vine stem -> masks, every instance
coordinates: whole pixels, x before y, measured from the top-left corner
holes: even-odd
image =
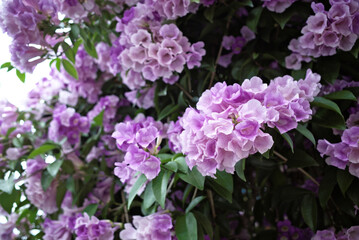
[[[198,188],[195,188],[191,201],[193,201],[195,198],[197,194]]]
[[[173,177],[167,189],[166,194],[167,195],[172,187],[174,183],[175,179],[175,177]]]
[[[127,209],[125,196],[123,191],[121,191],[121,196],[123,203],[125,203],[124,207],[124,211],[125,217],[126,222],[130,222],[129,220],[128,209]]]
[[[193,100],[193,96],[180,84],[179,83],[175,83],[175,85],[181,89],[188,98],[190,98],[190,100]]]
[[[216,213],[214,205],[213,195],[212,191],[208,189],[207,191],[207,195],[210,203],[213,219],[217,218],[216,217]]]
[[[306,171],[302,168],[297,168],[298,170],[306,176],[314,183],[318,186],[320,185],[318,181],[314,178]],[[288,159],[276,151],[272,152],[278,157],[284,161],[285,162],[289,161],[288,160]]]

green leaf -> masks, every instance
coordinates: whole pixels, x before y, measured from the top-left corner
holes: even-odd
[[[314,146],[316,146],[316,141],[313,134],[304,126],[300,124],[299,123],[296,129],[296,130],[304,136],[313,143]]]
[[[7,72],[11,71],[11,70],[15,68],[11,65],[11,62],[6,62],[2,64],[0,68],[0,69],[7,68]]]
[[[129,209],[132,203],[132,202],[137,194],[138,190],[144,185],[147,180],[146,176],[143,174],[141,174],[135,183],[132,187],[129,194],[128,201],[128,207]]]
[[[240,179],[244,181],[245,183],[246,181],[246,179],[244,171],[245,169],[245,165],[246,159],[244,159],[240,160],[240,161],[236,163],[235,168],[236,173]]]
[[[343,116],[340,109],[336,103],[328,99],[321,97],[315,97],[313,102],[311,103],[312,105],[328,109],[334,111],[339,114],[339,115],[343,117]]]
[[[143,202],[142,204],[144,209],[147,209],[151,207],[156,200],[153,190],[152,185],[152,181],[147,184],[146,189],[143,196]]]
[[[304,151],[300,149],[296,149],[293,156],[288,159],[287,166],[290,168],[297,168],[301,167],[301,168],[313,166],[319,166],[319,165],[312,156],[311,156]]]
[[[43,154],[57,148],[57,145],[53,144],[47,144],[49,143],[45,144],[44,144],[38,148],[33,150],[29,155],[28,158],[29,159],[33,158],[38,155]]]
[[[340,67],[340,62],[334,57],[324,57],[319,60],[317,64],[317,74],[318,72],[321,76],[321,80],[322,79],[330,83],[334,83],[338,78]]]
[[[178,173],[179,177],[186,182],[196,187],[200,190],[203,190],[204,186],[205,177],[198,171],[196,167],[193,168],[193,169],[186,174]]]
[[[96,116],[93,120],[94,124],[97,126],[103,126],[103,122],[104,110],[102,110],[101,113]]]
[[[173,172],[177,172],[178,168],[178,164],[176,162],[172,161],[169,162],[162,166],[165,168]]]
[[[359,41],[356,41],[356,42],[352,49],[351,50],[351,54],[357,59],[358,59],[359,51]]]
[[[171,175],[171,174],[169,171],[162,169],[158,176],[152,181],[152,186],[153,192],[157,202],[159,203],[163,210],[164,208],[165,210],[165,203],[167,187],[169,179]]]
[[[87,213],[89,217],[93,216],[96,212],[98,208],[98,204],[91,204],[87,206],[86,207],[82,212],[85,213]]]
[[[12,174],[7,180],[1,179],[0,180],[0,190],[6,193],[11,194],[13,190],[15,184],[14,181],[14,177]]]
[[[45,170],[45,171],[42,172],[41,180],[41,184],[44,191],[46,191],[50,186],[54,178],[55,177],[51,176],[49,172]]]
[[[67,58],[73,63],[75,63],[75,55],[73,50],[66,42],[62,42],[61,44],[64,52]]]
[[[82,39],[78,39],[74,44],[73,49],[74,54],[76,57],[76,54],[80,45],[82,44],[83,40]]]
[[[189,169],[185,159],[185,157],[181,156],[176,158],[175,159],[174,161],[176,162],[178,166],[178,170],[182,172],[183,173],[187,174],[189,171]]]
[[[160,121],[169,115],[173,113],[179,109],[179,106],[177,105],[172,104],[167,106],[159,113],[158,117],[158,121]]]
[[[19,203],[21,194],[21,191],[17,190],[15,190],[10,194],[4,192],[0,194],[0,204],[3,209],[8,213],[11,214],[12,210],[11,212],[14,203]]]
[[[55,177],[57,174],[59,170],[63,163],[63,160],[57,160],[47,166],[47,170],[51,176]]]
[[[12,67],[11,62],[7,62],[3,63],[0,67],[0,69],[4,68],[8,68]]]
[[[350,174],[346,171],[338,169],[337,172],[337,181],[339,186],[344,196],[354,179],[354,176]]]
[[[285,29],[284,28],[286,24],[291,18],[294,14],[295,12],[290,9],[282,13],[277,13],[271,12],[271,14],[275,21],[280,25],[281,29]]]
[[[24,83],[25,81],[25,73],[22,73],[18,70],[16,70],[16,74],[20,81]]]
[[[325,207],[335,187],[337,182],[332,180],[335,179],[336,179],[336,171],[334,168],[330,167],[328,168],[327,168],[324,176],[320,184],[318,192],[318,195],[320,203],[323,209]]]
[[[199,211],[195,211],[193,212],[196,218],[196,219],[200,224],[205,231],[209,236],[212,240],[213,234],[213,229],[212,224],[208,218],[200,212]]]
[[[301,211],[303,218],[304,222],[315,232],[317,224],[317,203],[315,198],[312,194],[308,194],[304,196],[304,197],[301,204]]]
[[[78,74],[76,69],[72,63],[65,59],[61,59],[62,64],[67,73],[68,73],[73,77],[78,80]]]
[[[186,214],[178,217],[176,220],[175,230],[176,236],[179,240],[197,240],[197,222],[195,217],[194,217],[193,213],[188,213]]]
[[[67,184],[59,184],[57,188],[56,195],[56,204],[58,208],[61,208],[61,205],[64,198],[67,190],[66,185]]]
[[[215,178],[214,181],[215,182],[230,192],[233,193],[233,175],[228,173],[224,171],[217,171],[215,175],[216,176],[216,180]]]
[[[76,186],[75,181],[72,176],[71,176],[67,178],[66,183],[66,187],[71,193],[75,194],[76,192]]]
[[[215,15],[215,10],[216,8],[212,6],[212,7],[207,8],[204,12],[204,17],[211,23],[213,23],[214,13]]]
[[[55,65],[58,71],[62,70],[61,69],[61,59],[57,58],[56,59],[56,65]]]
[[[345,130],[346,128],[346,124],[343,117],[336,113],[333,114],[333,111],[331,111],[324,109],[318,109],[315,115],[313,115],[312,123],[316,124],[323,127],[330,128],[335,128],[341,130]]]
[[[206,198],[205,196],[200,196],[198,197],[197,197],[191,201],[187,208],[186,207],[185,213],[188,213],[202,201],[202,200]]]
[[[248,18],[247,16],[247,21],[246,25],[254,32],[256,33],[257,31],[257,26],[263,10],[263,8],[259,6],[255,8],[250,12]]]
[[[157,153],[157,157],[160,159],[161,163],[166,163],[171,161],[173,156],[172,154],[162,153],[158,154]]]
[[[281,134],[281,135],[289,145],[291,149],[292,152],[294,152],[294,148],[292,139],[291,138],[287,133],[285,133]]]
[[[233,185],[233,179],[232,175],[229,174],[224,172],[217,171],[216,175],[217,177],[216,179],[210,178],[209,179],[209,184],[214,191],[222,197],[231,203],[232,203]]]
[[[83,39],[84,41],[84,47],[87,53],[92,57],[96,59],[98,58],[98,56],[95,48],[94,45],[91,40],[87,39]]]
[[[346,100],[357,101],[357,99],[353,93],[351,91],[347,90],[341,90],[343,91],[334,92],[324,96],[325,98],[335,100]]]

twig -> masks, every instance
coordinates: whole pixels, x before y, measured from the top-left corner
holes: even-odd
[[[217,66],[220,58],[222,54],[223,48],[222,42],[221,44],[217,55],[217,56],[214,67],[213,71],[211,75],[209,86],[209,88],[211,88],[215,77],[216,71]],[[230,24],[233,14],[231,14],[228,18],[226,25],[225,34],[227,33],[229,28]]]
[[[298,170],[308,177],[308,178],[318,186],[320,185],[318,181],[315,179],[307,172],[303,169],[302,168],[298,168]]]
[[[314,183],[318,186],[320,185],[318,181],[314,178],[307,172],[302,168],[297,168],[298,170],[306,176]],[[288,159],[276,151],[273,151],[273,153],[285,162],[289,161],[288,160]]]
[[[285,162],[286,162],[289,160],[286,158],[282,155],[276,151],[273,151],[273,153]]]
[[[191,95],[186,89],[185,90],[183,86],[178,83],[175,83],[175,85],[181,89],[188,98],[190,98],[190,100],[193,100],[193,96],[191,96]]]
[[[207,195],[210,203],[213,219],[217,218],[216,217],[216,214],[214,205],[213,194],[211,190],[207,190]]]
[[[191,201],[193,201],[195,198],[197,194],[198,188],[195,188]]]
[[[175,177],[173,177],[167,189],[166,194],[167,195],[172,187],[174,183],[175,179]]]
[[[125,217],[126,222],[130,222],[129,221],[128,209],[127,209],[125,196],[123,191],[121,191],[121,196],[123,203],[125,203],[124,207],[124,211]]]

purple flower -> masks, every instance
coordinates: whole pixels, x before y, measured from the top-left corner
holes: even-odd
[[[42,169],[46,168],[46,164],[43,160],[38,158],[39,159],[31,159],[27,160],[26,165],[27,163],[26,174],[29,176],[26,181],[26,188],[25,192],[29,201],[37,207],[45,212],[50,214],[56,212],[58,209],[56,203],[56,192],[58,183],[55,179],[46,191],[43,190],[41,182]]]
[[[347,231],[346,234],[348,238],[348,240],[352,240],[359,239],[359,226],[354,226],[350,227]]]
[[[121,20],[122,23],[125,24],[129,23],[134,17],[135,13],[135,9],[136,8],[132,7],[131,8],[125,11],[124,14],[123,18]]]
[[[100,220],[93,216],[90,218],[85,212],[84,216],[79,216],[76,220],[75,226],[74,229],[76,236],[77,234],[76,240],[95,240],[99,239],[104,240],[111,240],[115,237],[113,236],[116,229],[112,228],[112,227],[110,222],[106,220]]]
[[[217,169],[233,173],[236,162],[257,152],[264,153],[273,146],[273,138],[268,134],[263,132],[264,123],[271,127],[277,127],[279,131],[283,133],[295,128],[298,122],[310,119],[311,111],[309,103],[319,93],[320,83],[320,76],[313,73],[309,70],[305,79],[296,81],[290,76],[279,77],[271,81],[270,85],[263,84],[262,80],[257,77],[245,80],[241,86],[237,84],[229,86],[224,83],[218,83],[210,89],[204,92],[197,103],[197,110],[188,107],[179,122],[183,129],[179,136],[180,149],[186,156],[187,163],[191,170],[195,165],[203,175],[213,176]]]
[[[330,230],[320,230],[322,231],[317,231],[315,235],[312,238],[312,240],[335,240],[336,238],[334,232]]]
[[[133,226],[130,222],[125,224],[125,229],[120,232],[120,238],[124,240],[146,239],[167,240],[172,240],[171,234],[171,230],[173,226],[171,218],[169,214],[161,213],[155,213],[145,217],[137,216],[133,216]]]

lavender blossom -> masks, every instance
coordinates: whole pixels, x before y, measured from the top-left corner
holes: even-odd
[[[125,224],[125,229],[120,232],[120,238],[124,240],[148,239],[167,240],[171,240],[171,230],[173,226],[172,224],[172,220],[169,214],[161,213],[155,213],[145,217],[137,216],[133,216],[133,226],[130,222]]]

